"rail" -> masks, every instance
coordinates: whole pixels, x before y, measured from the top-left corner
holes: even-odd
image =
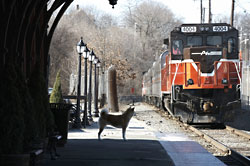
[[[219,142],[211,137],[205,133],[199,130],[192,126],[185,124],[184,126],[198,135],[203,138],[208,142],[209,142],[215,146],[217,148],[226,154],[231,155],[234,159],[238,161],[242,164],[248,166],[250,165],[250,159],[239,153],[231,148],[228,147],[220,142]],[[239,135],[249,139],[250,135],[249,135],[246,133],[240,131],[231,127],[227,126],[226,125],[226,129],[231,131],[235,133],[237,133],[237,135]]]
[[[216,147],[222,151],[222,152],[226,154],[230,154],[230,148],[227,147],[214,139],[203,132],[199,130],[194,127],[190,126],[187,126],[190,130],[194,132],[201,137],[202,137],[207,141],[211,143]]]
[[[229,126],[226,126],[226,129],[236,134],[237,135],[244,137],[250,140],[250,135],[237,129],[233,128]]]

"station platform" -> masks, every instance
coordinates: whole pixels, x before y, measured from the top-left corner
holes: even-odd
[[[46,154],[44,159],[41,164],[43,166],[81,166],[85,165],[90,166],[145,166],[189,166],[189,165],[196,166],[223,166],[225,164],[208,152],[201,146],[197,143],[188,139],[187,137],[180,133],[173,134],[171,133],[161,133],[157,132],[145,125],[142,121],[132,118],[126,133],[127,142],[122,140],[122,130],[108,126],[106,128],[102,134],[102,139],[100,142],[97,135],[98,131],[98,126],[97,124],[98,118],[94,118],[94,122],[85,129],[71,129],[68,134],[68,143],[63,147],[56,148],[60,155],[59,159],[51,160],[49,154]]]

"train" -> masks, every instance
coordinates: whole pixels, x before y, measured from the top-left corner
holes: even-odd
[[[241,61],[239,57],[238,38],[238,30],[230,25],[225,23],[209,23],[204,24],[183,24],[175,28],[170,32],[170,36],[163,41],[168,47],[153,64],[151,68],[143,74],[142,89],[142,94],[143,100],[159,107],[163,107],[168,113],[186,123],[192,123],[205,124],[209,123],[222,124],[233,119],[235,109],[240,106],[241,65]]]

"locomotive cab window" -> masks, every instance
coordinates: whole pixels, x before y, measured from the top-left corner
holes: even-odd
[[[174,55],[181,55],[182,54],[183,46],[182,40],[173,40],[172,47],[172,51]]]
[[[201,46],[202,44],[202,37],[200,36],[188,36],[187,39],[187,45],[192,47],[195,46]]]
[[[163,53],[161,57],[161,69],[165,68],[166,64],[166,60],[168,53],[168,51],[167,51]]]
[[[222,45],[222,37],[220,36],[208,36],[207,39],[207,45],[210,46],[218,46]]]
[[[236,46],[235,42],[235,38],[229,38],[228,41],[228,53],[234,53],[236,48],[235,46]]]

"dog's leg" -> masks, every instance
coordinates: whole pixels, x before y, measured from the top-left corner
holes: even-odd
[[[98,136],[98,140],[101,140],[101,134],[104,129],[104,127],[100,127],[99,129]]]
[[[123,126],[122,131],[123,140],[126,141],[126,136],[125,138],[126,131],[126,127],[124,127]]]

